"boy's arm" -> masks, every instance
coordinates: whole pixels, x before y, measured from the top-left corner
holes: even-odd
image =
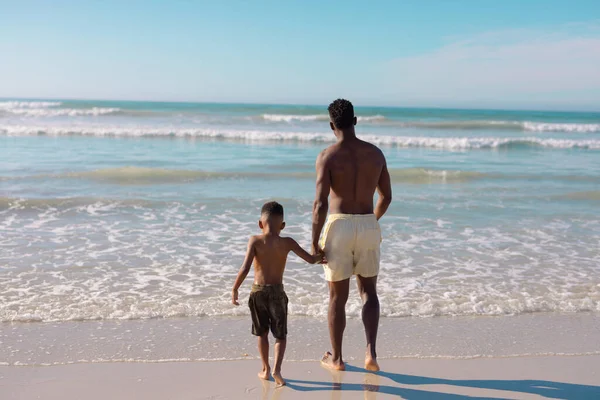
[[[311,264],[322,263],[326,262],[325,258],[323,254],[316,254],[312,255],[303,249],[295,240],[291,238],[287,238],[289,246],[290,251],[294,252],[298,256],[307,262]]]
[[[238,300],[238,290],[248,274],[254,260],[255,254],[254,246],[255,238],[251,237],[248,243],[246,256],[242,265],[239,271],[235,282],[232,291],[232,303],[235,305],[239,305]]]

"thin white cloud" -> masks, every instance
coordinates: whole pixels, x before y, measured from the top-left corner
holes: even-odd
[[[488,102],[493,101],[507,103],[515,102],[536,104],[542,101],[546,104],[564,104],[590,102],[600,103],[600,30],[596,24],[571,24],[549,31],[516,30],[486,33],[471,38],[454,41],[430,53],[397,59],[385,65],[387,95],[400,99],[436,101],[470,102],[480,100]]]

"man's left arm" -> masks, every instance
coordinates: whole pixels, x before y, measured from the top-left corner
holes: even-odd
[[[314,254],[322,253],[322,250],[319,246],[319,239],[327,216],[328,206],[328,199],[331,188],[331,176],[325,160],[324,151],[317,157],[316,168],[317,175],[316,182],[316,195],[313,208],[312,241],[312,250]]]
[[[381,172],[378,182],[377,186],[377,190],[379,197],[375,209],[374,213],[378,221],[384,215],[392,201],[392,191],[390,175],[387,166],[384,156],[384,165]]]

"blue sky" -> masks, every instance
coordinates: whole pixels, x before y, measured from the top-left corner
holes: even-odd
[[[323,104],[340,95],[366,105],[578,109],[600,109],[600,1],[509,1],[310,1],[8,1],[0,0],[0,97],[116,99],[190,101],[297,103]]]

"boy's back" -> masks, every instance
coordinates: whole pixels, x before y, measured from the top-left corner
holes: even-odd
[[[292,248],[295,243],[294,239],[271,234],[254,235],[251,239],[251,245],[253,246],[255,258],[254,263],[255,274],[254,279],[254,284],[264,285],[281,284],[283,280],[283,274],[285,269],[287,257]]]

